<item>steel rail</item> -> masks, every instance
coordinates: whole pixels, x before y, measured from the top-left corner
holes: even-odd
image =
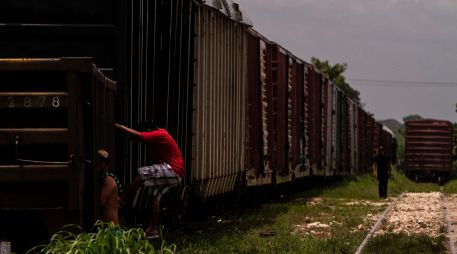
[[[452,224],[450,220],[449,213],[449,207],[448,207],[445,195],[443,191],[443,187],[440,187],[440,192],[441,190],[445,211],[445,215],[447,227],[447,235],[449,242],[450,250],[451,254],[456,254],[455,245],[454,240],[451,233],[452,233]]]
[[[383,213],[371,229],[355,253],[356,254],[361,254],[363,249],[368,242],[371,237],[374,233],[379,227],[387,214],[392,208],[397,201],[403,197],[404,193],[400,193],[402,194],[389,204],[389,206],[385,209]]]

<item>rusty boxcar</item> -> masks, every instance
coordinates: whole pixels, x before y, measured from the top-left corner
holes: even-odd
[[[381,144],[382,136],[382,129],[383,125],[378,122],[376,122],[374,126],[373,133],[373,140],[372,153],[375,154],[377,153],[378,149]]]
[[[306,153],[305,149],[307,137],[305,129],[305,115],[306,105],[305,100],[307,79],[306,78],[307,67],[304,62],[276,44],[268,40],[253,29],[249,29],[248,40],[248,54],[247,113],[246,177],[248,186],[287,182],[293,179],[309,175],[310,171],[305,162]]]
[[[349,128],[348,108],[347,99],[346,95],[342,91],[338,89],[337,110],[337,137],[339,144],[337,147],[337,157],[336,161],[340,164],[337,165],[337,174],[342,175],[347,175],[350,173],[348,160],[349,158]]]
[[[90,58],[62,58],[60,59],[0,59],[0,110],[3,121],[0,126],[0,222],[0,235],[7,236],[16,247],[27,246],[27,242],[35,242],[44,240],[63,225],[71,223],[89,226],[98,218],[98,172],[95,153],[97,149],[104,148],[115,157],[114,136],[114,98],[116,85],[97,69]]]
[[[349,152],[348,150],[349,158],[349,172],[351,175],[357,172],[358,164],[358,158],[357,154],[358,140],[357,122],[358,117],[356,104],[352,101],[348,99],[347,105],[348,103],[348,126]]]
[[[321,74],[315,70],[315,69],[312,65],[308,65],[307,72],[307,85],[308,94],[307,99],[308,111],[307,118],[309,141],[309,148],[308,146],[309,154],[309,162],[311,169],[311,173],[314,175],[323,175],[322,168],[321,154],[322,144],[322,135],[321,137],[322,129],[322,91]]]
[[[407,174],[417,180],[423,177],[432,177],[441,183],[448,178],[453,169],[452,165],[453,133],[452,123],[444,120],[425,119],[421,120],[409,121],[405,123],[406,128],[405,145],[405,170]]]
[[[303,61],[295,57],[290,57],[290,61],[292,66],[290,73],[291,84],[289,94],[290,107],[289,122],[290,129],[289,133],[289,156],[291,157],[290,162],[290,172],[292,172],[295,178],[299,178],[310,175],[310,170],[306,158],[306,142],[308,138],[306,134],[306,124],[305,120],[306,108],[306,98],[305,94],[306,88],[305,65]]]
[[[270,96],[271,63],[269,41],[259,33],[250,28],[247,37],[247,66],[249,75],[247,75],[247,97],[246,142],[246,161],[245,165],[247,186],[251,186],[268,185],[272,183],[272,171],[270,167],[270,157],[271,149],[269,141],[268,121],[270,116],[269,112],[271,105],[269,98]]]

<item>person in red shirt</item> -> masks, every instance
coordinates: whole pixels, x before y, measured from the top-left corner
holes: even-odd
[[[151,199],[150,210],[149,224],[145,232],[148,238],[157,238],[159,233],[158,224],[160,208],[160,199],[170,188],[179,184],[184,175],[184,165],[181,153],[177,144],[168,132],[164,128],[159,128],[155,121],[149,120],[140,124],[140,128],[146,130],[140,132],[120,124],[115,123],[115,127],[123,133],[126,134],[129,139],[147,144],[147,154],[152,161],[152,165],[138,168],[138,176],[136,176],[127,192],[121,197],[120,202],[121,206],[125,205],[130,198],[134,195],[141,186],[149,187],[149,193],[154,197]]]

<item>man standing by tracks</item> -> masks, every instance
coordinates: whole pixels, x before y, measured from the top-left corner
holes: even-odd
[[[382,146],[380,146],[378,150],[377,154],[374,159],[375,164],[376,162],[377,172],[377,176],[379,184],[379,197],[382,198],[387,198],[387,192],[388,180],[390,172],[390,160],[389,156],[385,155],[384,151]]]

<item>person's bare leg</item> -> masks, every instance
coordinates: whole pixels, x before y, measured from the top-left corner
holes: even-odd
[[[123,206],[127,203],[132,196],[134,196],[138,189],[143,186],[143,183],[140,177],[138,176],[136,176],[127,190],[121,197],[119,200],[120,205]]]
[[[160,205],[160,202],[153,198],[151,202],[150,212],[149,221],[149,225],[145,232],[147,236],[151,236],[158,235],[159,233],[159,229],[158,225],[159,221]]]

